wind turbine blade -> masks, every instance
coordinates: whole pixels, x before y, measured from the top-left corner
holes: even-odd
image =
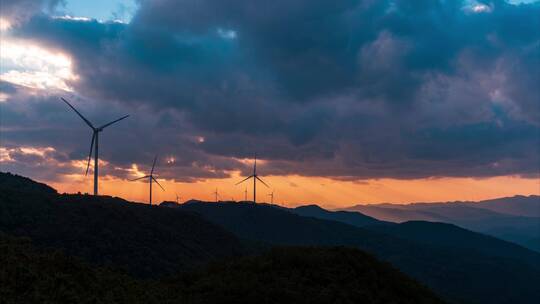
[[[157,154],[154,159],[150,175],[152,175],[154,171],[155,163],[156,165],[157,156]]]
[[[62,100],[71,108],[86,122],[88,126],[89,126],[93,129],[95,129],[94,127],[89,120],[88,120],[79,112],[66,100],[62,97],[61,96],[61,100]]]
[[[160,186],[163,191],[165,191],[165,190],[157,180],[152,176],[150,177]]]
[[[93,150],[93,147],[96,134],[94,131],[93,134],[91,142],[90,150],[88,158],[87,166],[85,176],[88,174],[89,168],[90,163]]]
[[[234,185],[238,185],[249,179],[253,177],[253,175],[250,176],[239,182]]]
[[[256,175],[257,180],[258,180],[264,185],[269,188],[270,188],[264,181],[257,176]]]
[[[135,181],[146,178],[151,177],[148,175],[145,176],[129,180],[130,181]]]
[[[128,115],[126,115],[122,117],[118,119],[117,119],[99,127],[99,129],[104,129],[104,128],[113,124],[130,116]]]

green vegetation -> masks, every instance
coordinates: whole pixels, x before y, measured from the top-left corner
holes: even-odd
[[[228,263],[214,263],[199,272],[168,281],[169,291],[174,293],[176,286],[183,285],[181,292],[190,302],[197,303],[325,303],[442,303],[439,299],[429,290],[387,264],[379,262],[372,256],[358,250],[343,247],[323,248],[278,247],[260,256],[240,258]]]
[[[151,296],[147,294],[143,284],[127,275],[102,268],[91,267],[80,259],[67,256],[58,251],[40,252],[33,247],[28,239],[14,238],[0,233],[0,288],[0,302],[5,304],[16,303],[132,303],[150,303]]]
[[[260,256],[237,258],[212,264],[199,270],[158,281],[143,281],[109,269],[91,267],[81,260],[69,257],[59,252],[39,251],[32,247],[29,241],[0,235],[0,262],[3,266],[0,270],[0,297],[4,303],[247,303],[442,303],[432,292],[391,267],[358,250],[343,248],[277,248]]]

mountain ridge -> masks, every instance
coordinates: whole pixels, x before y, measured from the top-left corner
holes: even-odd
[[[190,203],[178,205],[177,208],[190,210],[246,239],[252,239],[277,245],[326,246],[351,246],[366,251],[391,264],[423,283],[451,302],[476,302],[503,303],[507,301],[528,303],[533,298],[540,296],[540,292],[530,281],[532,277],[540,277],[538,254],[516,245],[518,251],[533,255],[532,259],[519,254],[513,258],[496,257],[477,250],[421,243],[415,240],[403,238],[384,231],[378,231],[365,227],[356,227],[341,222],[301,216],[282,207],[275,207],[250,203],[222,203],[191,201]],[[496,297],[492,292],[493,288],[499,291]],[[494,239],[497,242],[508,243]]]
[[[356,211],[380,220],[400,223],[413,220],[451,223],[467,229],[486,234],[519,244],[540,253],[540,217],[535,217],[540,211],[540,196],[532,195],[530,196],[516,196],[508,198],[501,198],[477,202],[455,202],[398,204],[392,205],[387,203],[379,204],[357,205],[339,209],[347,211]]]
[[[0,231],[33,238],[40,248],[60,248],[67,254],[72,254],[106,267],[124,265],[126,271],[139,277],[153,277],[157,272],[161,276],[192,269],[195,265],[232,257],[259,254],[272,246],[345,246],[363,250],[392,265],[431,289],[448,301],[453,302],[528,303],[540,296],[540,292],[533,283],[540,280],[540,271],[522,255],[517,258],[495,257],[480,251],[429,244],[385,231],[377,231],[370,226],[358,227],[336,221],[301,216],[286,208],[267,204],[241,203],[207,203],[192,201],[186,204],[172,204],[168,207],[133,203],[117,198],[83,195],[55,194],[49,190],[28,192],[18,190],[3,181],[12,177],[0,173]],[[15,179],[24,183],[24,179]]]
[[[18,237],[30,237],[37,247],[63,249],[67,254],[80,257],[94,263],[106,266],[121,266],[130,273],[142,277],[151,277],[179,271],[218,258],[248,253],[255,249],[231,233],[205,220],[197,214],[178,210],[172,212],[153,206],[137,203],[131,203],[120,198],[74,194],[59,194],[41,186],[37,183],[32,185],[15,185],[28,183],[28,179],[2,173],[0,177],[0,231]]]

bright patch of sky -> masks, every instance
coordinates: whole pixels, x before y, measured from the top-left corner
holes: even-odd
[[[72,80],[76,80],[77,77],[73,74],[71,66],[71,60],[64,54],[52,52],[37,45],[23,44],[11,39],[2,39],[2,46],[0,54],[0,80],[36,89],[51,89],[51,88],[69,91],[71,90],[67,83]],[[0,99],[5,99],[4,93]]]
[[[67,15],[79,17],[84,17],[91,18],[103,21],[120,21],[126,23],[130,21],[137,8],[136,0],[94,0],[90,1],[86,0],[67,0],[63,8],[59,10]]]
[[[0,80],[36,89],[57,89],[71,91],[69,82],[77,79],[72,70],[70,58],[64,54],[58,53],[37,45],[15,39],[10,34],[10,23],[4,19],[0,19],[1,44],[0,61]],[[54,13],[59,18],[66,18],[78,20],[96,19],[102,21],[120,21],[126,23],[130,21],[137,8],[136,0],[67,0],[56,9]],[[7,97],[6,92],[0,92],[0,102],[6,101]]]

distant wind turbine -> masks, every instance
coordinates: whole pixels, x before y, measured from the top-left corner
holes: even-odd
[[[176,192],[176,203],[179,204],[179,201],[180,197]]]
[[[99,132],[103,132],[103,129],[119,121],[129,117],[129,115],[124,116],[115,120],[105,124],[99,127],[94,127],[94,125],[79,112],[65,99],[61,97],[61,100],[65,102],[70,108],[74,110],[77,115],[93,130],[93,134],[91,142],[90,151],[88,158],[88,161],[85,175],[89,174],[88,173],[93,148],[95,149],[94,152],[94,195],[98,196],[98,158],[99,160],[98,151],[98,146]]]
[[[253,174],[249,176],[243,180],[237,183],[236,185],[243,183],[243,182],[248,180],[251,178],[253,178],[253,202],[256,203],[256,182],[257,180],[261,182],[264,185],[269,188],[269,187],[262,179],[261,180],[257,174],[256,167],[256,162],[257,160],[256,155],[254,161]]]
[[[152,205],[152,184],[153,182],[157,183],[160,188],[164,191],[166,191],[165,190],[153,175],[157,159],[157,154],[154,159],[150,174],[145,176],[130,180],[131,181],[135,181],[147,178],[149,179],[149,204]],[[177,195],[177,199],[178,201],[178,197]]]
[[[244,192],[244,201],[247,201],[247,185]]]
[[[267,195],[270,196],[271,200],[271,204],[273,204],[274,196],[274,190],[271,190],[273,191],[269,194]]]
[[[217,187],[216,189],[212,194],[216,195],[215,196],[215,202],[217,203],[220,196],[218,192],[218,191]]]

